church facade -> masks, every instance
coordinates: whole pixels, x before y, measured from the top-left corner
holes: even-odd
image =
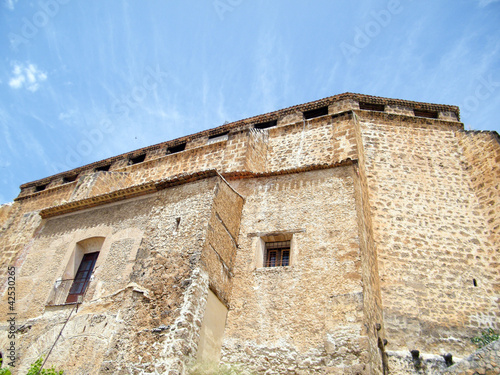
[[[22,374],[39,357],[70,374],[187,374],[201,364],[227,364],[255,374],[400,374],[453,372],[463,359],[476,350],[470,339],[490,328],[498,332],[500,311],[500,213],[500,146],[498,133],[464,131],[457,107],[346,93],[249,118],[114,157],[22,185],[15,202],[0,207],[0,233],[1,261],[0,348],[5,364],[10,363],[14,374]]]

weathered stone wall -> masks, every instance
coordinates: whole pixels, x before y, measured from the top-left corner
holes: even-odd
[[[239,249],[236,259],[233,290],[223,346],[222,361],[228,363],[243,363],[252,370],[267,374],[321,373],[345,368],[354,373],[369,373],[366,367],[368,344],[363,325],[363,288],[361,280],[360,250],[352,166],[283,176],[231,181],[232,186],[245,197],[239,240]],[[258,268],[258,243],[261,237],[272,234],[292,235],[291,265],[287,267]]]
[[[418,349],[422,352],[440,354],[447,351],[459,356],[472,350],[470,339],[483,327],[498,327],[498,273],[495,267],[496,251],[489,239],[488,220],[472,187],[457,133],[460,128],[452,123],[438,120],[420,119],[374,112],[358,112],[364,152],[364,158],[372,216],[375,245],[378,253],[379,268],[386,332],[390,350]]]
[[[41,222],[39,211],[43,208],[59,204],[69,199],[75,187],[76,182],[72,182],[55,188],[39,192],[29,197],[19,199],[11,204],[8,215],[0,226],[0,264],[5,265],[5,267],[0,268],[0,279],[2,282],[0,285],[0,293],[4,293],[5,287],[7,265],[18,265],[22,264],[23,255],[29,249],[33,237]]]
[[[398,374],[420,374],[424,375],[443,374],[470,375],[496,375],[500,374],[500,341],[497,340],[471,354],[464,358],[452,356],[451,363],[446,363],[444,355],[438,355],[420,354],[416,360],[410,353],[401,351],[389,353],[389,357],[391,373]]]
[[[328,164],[332,162],[333,148],[333,128],[331,124],[331,120],[329,116],[323,116],[323,117],[300,121],[293,124],[268,129],[269,135],[269,140],[267,164],[267,171],[273,171],[294,168],[305,165],[320,164]]]
[[[0,232],[0,249],[2,249],[0,256],[1,265],[5,265],[0,270],[0,280],[2,280],[0,286],[0,293],[4,293],[7,285],[7,270],[9,266],[19,266],[22,262],[27,250],[32,246],[32,239],[41,222],[38,210],[32,211],[23,211],[23,205],[16,202],[13,205],[10,215],[4,224]]]
[[[189,358],[194,358],[210,280],[199,260],[208,237],[207,230],[211,216],[221,217],[226,227],[235,232],[239,226],[238,214],[242,201],[220,178],[212,178],[175,187],[144,197],[46,220],[26,253],[24,262],[17,268],[16,289],[17,300],[16,304],[17,322],[25,327],[16,342],[20,363],[16,370],[22,373],[30,363],[50,349],[74,305],[46,307],[48,296],[56,280],[63,274],[77,243],[83,239],[100,236],[105,238],[84,303],[72,316],[50,357],[50,363],[63,368],[70,374],[83,372],[91,373],[114,374],[133,369],[142,373],[166,372],[181,373]],[[6,317],[8,305],[4,294],[0,308],[1,317]],[[3,330],[0,345],[6,348],[7,332]]]
[[[268,149],[268,131],[264,129],[252,129],[249,133],[249,140],[248,144],[246,161],[244,166],[244,170],[248,171],[259,172],[265,172],[266,170],[267,159]]]
[[[415,367],[408,350],[419,349],[429,374],[447,370],[441,355],[450,351],[457,361],[475,349],[469,339],[490,326],[498,330],[500,277],[498,254],[500,219],[496,207],[500,202],[500,145],[494,132],[464,132],[455,107],[355,95],[343,94],[237,122],[119,156],[24,185],[15,203],[0,207],[0,275],[5,274],[8,265],[16,265],[18,346],[22,371],[53,344],[73,306],[46,306],[54,282],[76,268],[68,266],[82,241],[95,237],[102,238],[99,258],[83,304],[73,313],[49,361],[73,374],[167,373],[180,375],[196,359],[200,345],[215,354],[223,340],[222,361],[230,364],[239,363],[259,373],[280,374],[345,373],[383,374],[389,368],[391,373],[426,373]],[[291,239],[291,265],[284,267],[262,268],[264,242]],[[6,278],[1,278],[0,351],[6,347]],[[224,320],[213,312],[229,309],[224,338],[220,337]],[[469,370],[481,372],[483,364],[471,359]],[[206,314],[208,296],[220,307]],[[133,163],[138,155],[145,155],[145,161]],[[305,120],[313,111],[318,116]]]
[[[75,188],[70,198],[70,201],[75,201],[111,192],[117,190],[123,189],[133,184],[133,180],[131,175],[127,173],[113,172],[101,171],[82,176],[78,180]]]
[[[463,147],[466,160],[466,170],[469,172],[471,185],[479,200],[480,207],[487,221],[487,225],[490,231],[489,241],[491,244],[500,243],[500,215],[498,215],[498,207],[500,207],[500,143],[498,134],[491,132],[462,132],[458,134],[459,138],[459,144]],[[496,262],[490,265],[500,271],[500,265]],[[496,285],[497,291],[500,290],[500,285]]]
[[[352,112],[345,112],[345,113],[338,115],[333,118],[333,162],[340,162],[347,159],[356,160],[358,159],[358,147],[355,128],[352,119]]]
[[[360,245],[362,264],[362,278],[364,289],[364,303],[365,327],[369,342],[369,363],[373,374],[387,373],[388,369],[387,357],[385,351],[386,344],[380,285],[380,278],[378,268],[378,260],[376,244],[373,235],[372,212],[372,206],[370,200],[366,170],[366,162],[359,121],[357,116],[354,112],[351,117],[352,119],[352,127],[355,133],[356,148],[359,157],[358,163],[354,164],[355,173],[354,176],[357,206],[358,225],[360,236]]]
[[[216,187],[215,196],[213,203],[212,210],[208,225],[207,239],[203,250],[202,259],[202,264],[209,274],[210,287],[218,298],[228,307],[231,294],[232,284],[232,278],[234,270],[234,264],[237,251],[237,241],[241,217],[241,212],[243,204],[243,198],[234,191],[224,182],[220,180]]]
[[[500,340],[498,340],[480,349],[453,366],[449,367],[444,373],[446,374],[469,375],[496,375],[500,374]]]
[[[105,374],[114,374],[134,369],[138,372],[153,373],[181,374],[188,362],[195,357],[209,286],[209,277],[207,271],[200,267],[200,261],[207,237],[207,230],[211,215],[217,180],[212,178],[160,191],[150,215],[150,221],[137,258],[131,281],[149,290],[151,299],[146,303],[136,303],[133,309],[126,311],[126,318],[130,327],[136,328],[122,333],[108,351],[100,373]]]
[[[0,228],[3,226],[10,216],[13,207],[13,203],[6,203],[8,204],[4,204],[0,205]]]

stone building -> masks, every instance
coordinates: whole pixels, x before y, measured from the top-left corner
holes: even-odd
[[[185,374],[194,363],[226,363],[260,374],[378,374],[443,373],[481,365],[480,373],[500,373],[494,362],[459,361],[477,350],[470,341],[486,328],[499,329],[500,266],[498,247],[500,240],[500,145],[497,133],[464,131],[457,107],[345,93],[232,123],[100,161],[23,185],[14,203],[0,206],[0,234],[1,262],[0,347],[5,363],[14,362],[13,374],[22,374],[39,356],[48,356],[47,365],[65,369],[67,374]],[[448,368],[442,355],[450,352],[455,366]]]

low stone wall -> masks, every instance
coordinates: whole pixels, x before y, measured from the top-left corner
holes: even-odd
[[[394,351],[388,351],[390,374],[410,374],[433,375],[441,374],[472,375],[500,375],[500,340],[498,340],[482,348],[465,358],[452,358],[453,365],[447,367],[444,357],[439,355],[421,354],[418,359],[414,360],[410,352]]]
[[[448,368],[443,374],[473,375],[479,374],[482,375],[496,375],[500,374],[500,340],[498,340],[480,349],[466,358],[462,361]]]

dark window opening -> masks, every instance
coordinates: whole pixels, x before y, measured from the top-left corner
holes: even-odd
[[[180,152],[185,150],[186,144],[187,143],[182,143],[180,144],[175,146],[169,147],[167,149],[167,154],[172,154]]]
[[[105,172],[109,171],[109,170],[111,166],[111,164],[106,164],[108,165],[99,166],[101,167],[96,167],[95,170],[97,172],[101,171],[105,171]]]
[[[326,106],[324,107],[323,107],[307,111],[303,112],[303,114],[305,119],[309,119],[317,117],[324,116],[328,114],[328,107]]]
[[[266,250],[264,266],[267,267],[272,267],[289,266],[290,262],[290,241],[281,241],[277,242],[269,242],[265,243]]]
[[[67,176],[63,177],[63,184],[73,182],[77,179],[78,175],[70,175],[72,176]]]
[[[438,112],[434,111],[419,110],[415,109],[414,110],[414,115],[418,117],[434,118],[437,119],[438,117]]]
[[[35,192],[39,192],[45,190],[47,188],[48,184],[43,184],[45,185],[37,185],[35,188]]]
[[[72,303],[79,302],[79,297],[84,295],[94,268],[99,252],[95,252],[93,253],[88,253],[84,255],[81,262],[71,287],[67,298],[65,303]]]
[[[254,127],[256,129],[264,129],[276,126],[277,124],[277,120],[271,120],[266,122],[255,124]]]
[[[222,137],[229,134],[229,131],[225,131],[227,132],[224,132],[212,135],[209,136],[208,139],[212,139],[220,137]]]
[[[363,102],[359,102],[359,106],[361,110],[367,110],[384,112],[385,110],[385,105],[381,104],[369,103]]]
[[[473,279],[473,283],[474,287],[477,287],[477,283],[476,279]]]
[[[142,154],[135,157],[129,159],[129,165],[131,165],[141,163],[146,159],[146,154]]]

